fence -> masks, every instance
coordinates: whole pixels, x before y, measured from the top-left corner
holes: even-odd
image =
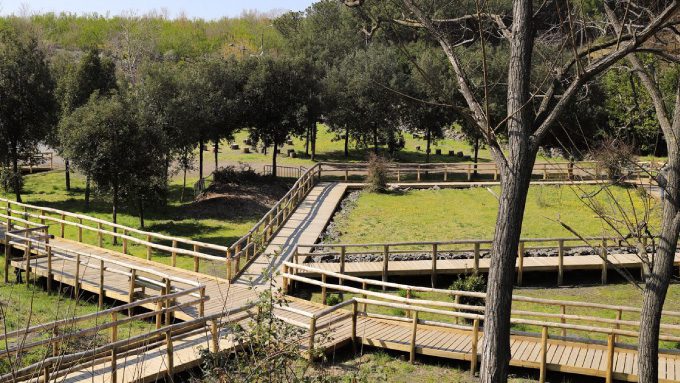
[[[346,270],[347,256],[360,255],[381,255],[381,261],[365,261],[365,263],[382,263],[382,269],[381,275],[383,281],[387,281],[389,274],[389,264],[403,262],[389,259],[394,255],[418,253],[429,258],[431,265],[431,271],[432,286],[436,284],[438,268],[438,255],[446,252],[465,256],[473,261],[471,272],[479,273],[482,252],[491,252],[492,240],[464,240],[419,242],[404,242],[361,244],[299,244],[291,256],[292,262],[299,264],[310,256],[338,256],[340,274]],[[566,251],[574,248],[585,247],[596,249],[601,260],[602,284],[606,283],[608,268],[614,266],[609,259],[609,249],[612,245],[630,247],[635,247],[618,238],[612,237],[571,237],[569,238],[526,238],[520,239],[517,264],[517,284],[522,285],[525,260],[527,251],[552,249],[557,251],[557,284],[562,285],[564,275]],[[643,246],[647,245],[649,238],[642,238]]]
[[[226,259],[228,264],[229,247],[217,245],[145,231],[110,222],[89,216],[72,213],[56,209],[31,205],[0,198],[0,212],[4,212],[1,218],[11,227],[13,221],[20,219],[37,223],[47,227],[51,233],[58,233],[57,236],[63,238],[70,238],[83,243],[85,239],[84,234],[90,234],[89,240],[93,240],[99,247],[103,247],[104,236],[112,239],[116,247],[118,242],[122,242],[122,252],[129,255],[131,245],[138,245],[146,250],[146,259],[150,260],[154,254],[170,254],[170,266],[177,267],[177,261],[179,257],[186,257],[193,260],[193,271],[199,271],[201,261],[209,261],[224,264]],[[225,256],[216,256],[207,252],[223,254]]]
[[[347,301],[309,315],[310,349],[314,349],[314,335],[318,329],[316,324],[319,319],[331,313],[351,305],[352,324],[351,339],[356,342],[357,336],[357,316],[412,323],[410,343],[410,361],[414,361],[417,348],[417,333],[419,325],[426,325],[431,328],[462,330],[470,333],[472,340],[471,352],[464,358],[470,361],[473,373],[477,365],[479,334],[483,331],[485,294],[465,291],[446,290],[398,284],[354,277],[322,270],[287,262],[284,266],[283,281],[284,291],[289,291],[291,280],[321,288],[324,304],[329,290],[355,295]],[[540,362],[536,367],[540,369],[540,381],[544,383],[547,366],[548,340],[555,340],[565,348],[564,341],[583,343],[584,348],[599,344],[596,338],[605,338],[607,360],[604,375],[608,382],[612,382],[614,370],[614,356],[616,348],[635,349],[639,335],[639,320],[624,319],[624,315],[635,315],[638,319],[641,309],[633,307],[599,304],[584,302],[541,299],[514,295],[511,322],[515,327],[514,334],[540,339]],[[680,318],[680,312],[664,311],[662,317],[675,323],[661,323],[660,342],[680,342],[680,327],[677,323]],[[414,299],[415,292],[439,293],[450,301]],[[406,291],[406,297],[378,292],[368,288],[370,286]],[[321,282],[295,274],[299,270],[312,271],[324,275]],[[402,311],[404,315],[380,314],[367,310],[370,306]],[[461,297],[481,300],[480,304],[461,304]],[[568,311],[576,310],[585,311],[586,315],[569,314]],[[327,283],[327,278],[337,278],[338,284]],[[360,284],[361,288],[350,287],[347,283]],[[432,319],[426,320],[419,314],[428,314]],[[594,375],[600,371],[587,372]]]
[[[307,168],[300,166],[301,167],[280,166],[277,165],[276,168],[277,177],[286,178],[300,178],[304,173],[307,169]],[[265,165],[263,169],[263,175],[268,176],[273,175],[272,169],[273,169],[272,165]]]
[[[24,161],[21,162],[20,165],[23,169],[28,168],[30,174],[37,168],[41,168],[41,165],[49,165],[48,168],[50,170],[54,169],[54,154],[51,152],[41,152],[33,155]]]

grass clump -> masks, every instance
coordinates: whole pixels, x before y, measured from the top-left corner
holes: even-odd
[[[387,190],[387,185],[389,169],[389,162],[383,157],[371,153],[368,163],[368,173],[366,181],[366,190],[373,193],[385,193]]]

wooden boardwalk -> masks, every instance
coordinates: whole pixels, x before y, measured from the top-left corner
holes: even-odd
[[[323,182],[315,186],[298,206],[295,211],[269,243],[264,252],[253,260],[244,270],[236,282],[240,284],[262,284],[265,271],[270,270],[276,271],[281,268],[282,263],[287,260],[300,243],[315,243],[331,219],[347,190],[347,184],[339,183],[327,183]]]

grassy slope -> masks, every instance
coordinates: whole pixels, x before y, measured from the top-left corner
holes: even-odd
[[[487,239],[492,237],[496,219],[499,189],[495,187],[490,191],[485,188],[428,190],[415,190],[400,194],[378,194],[362,193],[354,210],[337,220],[338,230],[342,235],[337,241],[349,243],[393,242],[466,239]],[[568,186],[532,186],[527,202],[523,231],[523,237],[546,237],[573,236],[555,220],[559,219],[584,235],[599,235],[603,233],[603,224],[579,197],[587,193],[594,193],[597,189],[593,186],[578,190]],[[611,188],[612,196],[630,208],[628,193],[631,189]],[[632,194],[637,213],[642,212],[642,200],[639,196]],[[604,191],[594,197],[607,206],[610,198]],[[656,202],[652,202],[654,214],[658,213]]]

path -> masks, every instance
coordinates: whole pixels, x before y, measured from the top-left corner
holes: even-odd
[[[316,185],[299,205],[293,214],[275,236],[262,254],[256,258],[252,262],[243,272],[237,282],[239,284],[246,284],[253,283],[258,284],[263,282],[263,275],[266,270],[278,270],[282,264],[292,253],[299,243],[315,243],[331,219],[347,190],[347,184],[322,182]]]

